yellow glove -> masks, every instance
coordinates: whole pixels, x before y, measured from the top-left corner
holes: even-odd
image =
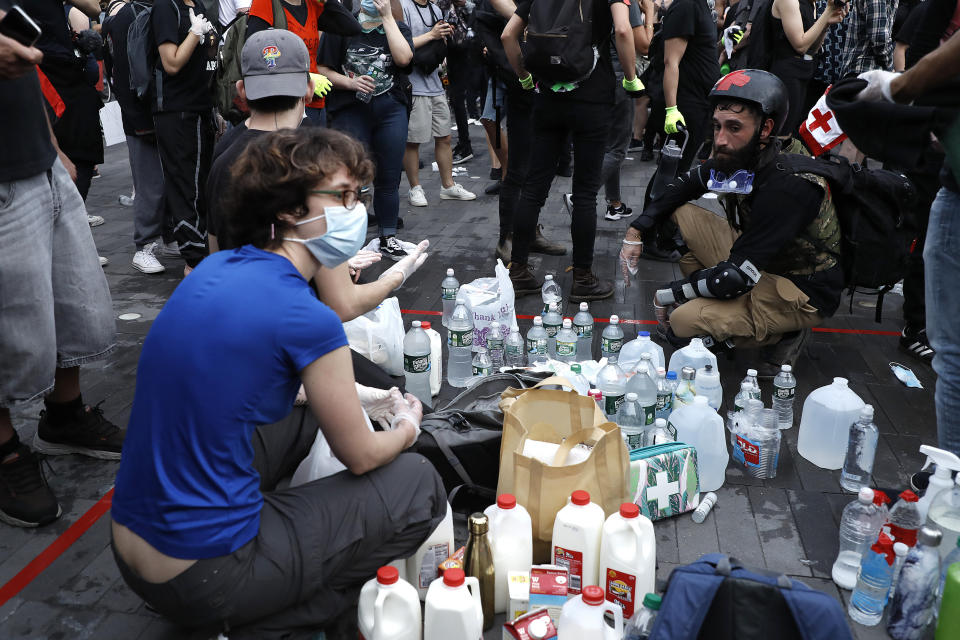
[[[628,80],[624,77],[622,81],[622,85],[627,94],[638,95],[646,89],[638,76],[631,80]]]
[[[670,134],[674,134],[678,132],[678,125],[686,127],[686,124],[682,114],[681,114],[676,106],[666,107],[666,112],[664,128],[665,133]]]
[[[317,97],[325,97],[332,87],[332,84],[326,76],[316,73],[309,73],[310,76],[314,83],[314,92]]]
[[[521,86],[524,90],[532,90],[534,87],[534,82],[532,74],[528,73],[526,77],[519,79]]]

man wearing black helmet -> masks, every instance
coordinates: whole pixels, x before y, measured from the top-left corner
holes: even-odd
[[[682,238],[680,267],[685,277],[656,292],[656,302],[663,306],[677,305],[669,319],[667,338],[676,346],[684,345],[693,337],[705,337],[718,348],[763,347],[761,374],[774,375],[782,363],[794,364],[810,328],[834,313],[839,304],[843,278],[839,264],[840,228],[825,180],[808,174],[792,175],[778,168],[776,160],[780,150],[776,137],[790,109],[782,81],[766,71],[739,70],[720,78],[710,93],[714,138],[712,159],[681,176],[627,228],[622,251],[627,260],[638,257],[642,248],[641,233],[671,215]],[[689,203],[710,190],[718,194],[727,219]]]

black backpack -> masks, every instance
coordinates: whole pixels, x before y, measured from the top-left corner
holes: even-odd
[[[536,77],[551,82],[573,83],[585,80],[593,71],[596,61],[593,43],[593,0],[533,0],[530,8],[526,32],[522,46],[524,67]]]
[[[506,55],[501,39],[501,35],[508,22],[494,8],[489,0],[479,0],[474,10],[474,30],[486,50],[486,61],[490,69],[491,75],[505,83],[517,83],[517,77],[512,68]]]
[[[147,100],[157,83],[158,64],[159,54],[152,28],[152,5],[142,2],[132,2],[131,7],[135,15],[133,22],[129,26],[127,36],[127,49],[130,89],[139,100]]]
[[[777,160],[777,168],[792,173],[808,173],[823,177],[828,181],[831,197],[837,212],[841,231],[840,263],[844,274],[844,283],[852,295],[856,291],[868,290],[878,296],[875,320],[880,323],[884,295],[904,277],[913,238],[910,228],[909,219],[917,194],[916,186],[903,174],[883,169],[869,169],[858,164],[850,164],[844,157],[814,158],[799,154],[781,154]]]

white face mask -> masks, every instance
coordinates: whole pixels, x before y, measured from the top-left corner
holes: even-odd
[[[307,239],[297,238],[284,238],[284,240],[304,244],[311,253],[324,267],[333,268],[345,262],[360,250],[366,237],[367,227],[367,213],[363,203],[357,203],[352,210],[342,206],[324,207],[324,214],[296,222],[294,226],[301,226],[325,217],[327,224],[327,230],[323,235]]]

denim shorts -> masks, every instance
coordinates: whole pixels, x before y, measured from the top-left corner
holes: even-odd
[[[0,183],[0,408],[41,397],[53,388],[55,369],[77,366],[107,355],[115,347],[115,323],[108,284],[100,264],[82,199],[59,158],[48,171],[22,180]]]
[[[502,123],[506,122],[506,110],[505,106],[507,98],[507,89],[504,83],[496,79],[492,78],[488,80],[486,95],[483,112],[481,116],[481,120],[487,120],[492,122],[496,122],[496,114],[495,107],[501,107],[500,114]],[[496,99],[494,102],[493,93],[493,83],[497,82],[496,93]]]

